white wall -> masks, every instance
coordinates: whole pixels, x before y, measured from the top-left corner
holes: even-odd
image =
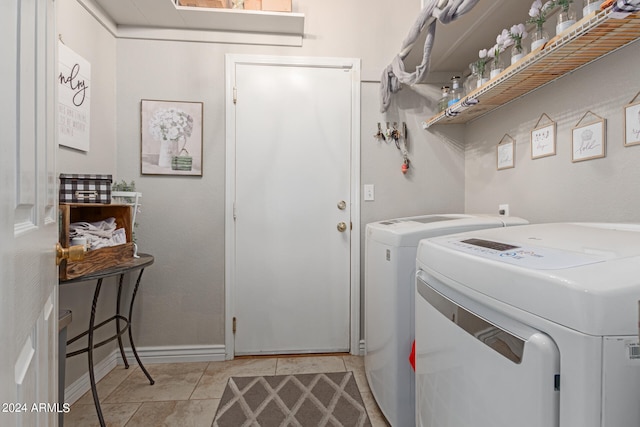
[[[465,202],[467,211],[497,211],[498,204],[509,203],[511,215],[521,216],[533,222],[578,221],[640,221],[640,146],[623,147],[623,106],[629,103],[640,89],[637,71],[640,67],[640,41],[630,45],[486,116],[467,125],[466,134]],[[571,131],[588,110],[606,119],[606,157],[577,163],[571,161]],[[530,153],[530,133],[543,112],[557,122],[557,155],[533,160]],[[515,169],[496,171],[496,146],[506,132],[516,139]]]
[[[463,176],[464,154],[460,138],[442,142],[439,136],[431,137],[421,130],[420,121],[433,113],[423,99],[409,90],[403,90],[386,114],[379,114],[378,80],[384,67],[391,61],[419,10],[419,1],[396,4],[380,1],[361,1],[341,3],[316,0],[294,3],[305,16],[305,35],[301,48],[118,39],[117,59],[118,75],[118,177],[127,180],[135,179],[139,190],[144,194],[144,212],[139,218],[138,238],[141,249],[156,255],[156,264],[145,272],[145,281],[140,297],[136,334],[139,346],[224,344],[224,146],[225,142],[224,53],[311,56],[355,57],[362,59],[362,149],[361,182],[376,185],[376,201],[362,204],[362,224],[379,219],[425,213],[463,210]],[[139,99],[204,101],[204,172],[202,178],[139,176]],[[411,172],[406,176],[401,173],[402,156],[393,143],[381,143],[373,138],[378,122],[407,122],[410,138]],[[406,25],[389,24],[405,21]]]
[[[421,129],[420,122],[432,114],[432,105],[408,89],[401,91],[386,114],[379,113],[378,89],[380,74],[397,52],[420,8],[420,0],[395,3],[381,0],[344,2],[316,0],[294,1],[294,11],[305,13],[305,32],[302,48],[168,41],[116,39],[74,0],[58,0],[58,29],[68,46],[86,58],[92,64],[91,149],[87,154],[60,147],[58,155],[59,172],[87,172],[112,173],[116,180],[135,181],[137,189],[143,193],[143,207],[136,233],[140,251],[154,254],[156,263],[145,271],[134,315],[134,334],[138,348],[190,346],[201,347],[224,345],[224,208],[225,152],[224,54],[229,53],[307,56],[353,57],[362,59],[362,98],[361,131],[362,137],[361,182],[376,185],[376,201],[362,203],[362,226],[371,221],[400,216],[464,210],[464,151],[462,126],[449,134],[430,135]],[[204,102],[204,152],[202,177],[145,176],[140,175],[140,99],[195,101]],[[72,335],[87,325],[93,284],[80,284],[61,289],[61,307],[72,308],[74,319],[68,334]],[[406,122],[409,130],[410,173],[404,176],[400,170],[402,157],[392,142],[381,143],[373,138],[378,122]],[[67,385],[78,379],[87,369],[83,355],[67,362]],[[105,287],[105,302],[112,302],[114,284]],[[98,316],[107,316],[112,308],[101,304]],[[107,346],[97,356],[97,363],[115,347]]]
[[[74,0],[56,0],[57,30],[65,44],[91,64],[90,147],[89,153],[60,146],[57,152],[57,173],[87,173],[116,174],[117,143],[116,136],[116,39],[110,34]],[[95,282],[94,281],[60,286],[59,303],[61,309],[68,309],[72,311],[72,321],[67,332],[70,338],[85,330],[88,325]],[[98,308],[98,315],[103,319],[110,316],[115,305],[115,280],[105,280],[102,293],[102,302]],[[87,371],[86,355],[79,355],[67,360],[66,379],[67,386],[72,383]],[[102,347],[96,351],[96,361],[100,360],[113,350],[114,344]],[[74,350],[86,345],[86,338],[68,348]],[[98,335],[102,337],[107,336],[101,331]]]

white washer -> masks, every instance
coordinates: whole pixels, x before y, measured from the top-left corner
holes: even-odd
[[[454,214],[443,214],[394,219],[367,224],[366,231],[365,262],[365,370],[371,390],[380,408],[391,425],[395,427],[409,427],[414,425],[415,406],[414,401],[415,391],[414,374],[408,360],[414,336],[414,301],[416,249],[420,239],[473,230],[527,224],[525,220],[515,217]]]
[[[565,224],[536,225],[479,231],[421,241],[418,247],[416,293],[416,425],[421,426],[456,427],[470,425],[481,427],[606,427],[640,426],[640,348],[638,344],[638,302],[640,298],[640,225],[606,224]]]

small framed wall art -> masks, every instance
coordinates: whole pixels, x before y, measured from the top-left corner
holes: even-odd
[[[531,158],[534,159],[555,155],[556,153],[556,123],[547,115],[543,113],[531,132]],[[543,118],[547,119],[546,124],[540,124]]]
[[[509,169],[515,167],[515,141],[512,137],[507,134],[505,134],[502,139],[497,146],[497,170]]]
[[[58,118],[58,144],[85,152],[89,152],[90,144],[90,109],[92,88],[91,83],[91,64],[68,47],[60,40],[58,44]]]
[[[606,142],[605,137],[605,119],[588,110],[572,130],[572,162],[576,162],[605,157]],[[581,124],[588,115],[593,115],[596,119],[591,121],[586,124]]]
[[[203,102],[197,102],[148,100],[144,99],[141,102],[141,175],[179,175],[202,176],[203,130]]]
[[[624,107],[624,122],[625,126],[624,133],[624,146],[630,146],[640,144],[640,100],[637,99],[640,95],[639,91],[626,107]]]

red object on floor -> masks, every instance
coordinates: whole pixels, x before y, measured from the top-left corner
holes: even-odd
[[[412,347],[411,352],[409,356],[409,362],[411,365],[414,371],[415,371],[415,339],[412,344]]]

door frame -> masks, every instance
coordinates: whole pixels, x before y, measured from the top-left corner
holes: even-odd
[[[351,137],[350,188],[351,205],[350,278],[350,354],[360,355],[360,189],[360,60],[352,58],[250,55],[236,54],[225,54],[226,153],[225,190],[225,357],[228,361],[234,358],[235,353],[233,329],[235,274],[236,257],[234,209],[236,184],[235,179],[236,171],[235,167],[236,111],[234,103],[235,93],[235,68],[237,64],[284,66],[301,66],[352,69]]]

